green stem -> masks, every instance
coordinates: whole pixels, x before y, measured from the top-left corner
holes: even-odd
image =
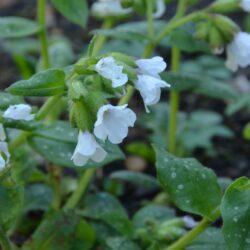
[[[4,233],[1,227],[0,229],[0,245],[2,246],[3,250],[12,250],[11,244],[9,240]]]
[[[198,20],[207,18],[207,15],[205,11],[204,10],[202,11],[198,11],[178,19],[174,18],[173,19],[160,33],[156,38],[155,43],[158,44],[162,41],[161,40],[175,29],[189,22]]]
[[[86,170],[82,176],[81,177],[79,181],[76,189],[70,197],[66,203],[64,207],[65,210],[67,210],[75,208],[83,195],[85,192],[92,178],[95,173],[96,168],[92,168],[87,170]]]
[[[174,154],[176,150],[176,138],[177,122],[177,118],[179,107],[179,92],[175,90],[171,90],[170,93],[170,110],[169,117],[168,136],[168,149],[170,153]],[[180,65],[180,51],[178,48],[174,47],[172,49],[172,61],[171,63],[172,67],[172,71],[175,72],[179,71]]]
[[[148,35],[150,39],[153,39],[154,32],[153,27],[153,1],[151,0],[147,0],[147,15],[148,31]]]
[[[62,98],[62,95],[58,95],[51,97],[47,99],[47,100],[42,107],[41,107],[36,116],[36,120],[40,120],[44,119],[53,108],[58,101]]]
[[[194,237],[195,238],[207,228],[211,223],[211,221],[206,218],[203,218],[199,224],[194,228],[190,231],[184,236],[177,241],[172,245],[169,247],[165,249],[168,250],[178,250],[186,248],[184,247],[186,246],[193,241]]]
[[[107,37],[102,35],[98,35],[96,42],[95,40],[94,48],[92,54],[93,57],[97,55],[98,55],[98,54],[102,48],[107,39]],[[113,21],[109,18],[107,18],[104,22],[101,28],[104,29],[108,29],[112,27],[113,25]]]
[[[42,63],[43,69],[45,69],[49,68],[50,65],[49,60],[48,46],[46,30],[46,0],[38,0],[37,11],[37,17],[38,23],[41,29],[39,33],[39,36],[41,49]]]

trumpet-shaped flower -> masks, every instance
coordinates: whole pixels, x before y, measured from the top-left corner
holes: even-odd
[[[84,166],[88,161],[90,159],[96,162],[100,162],[104,160],[107,154],[107,153],[96,141],[93,135],[87,131],[84,132],[80,131],[78,137],[78,142],[73,155],[72,158],[73,161],[76,166]]]
[[[126,15],[132,12],[133,9],[131,8],[123,8],[121,4],[120,0],[98,0],[100,1],[96,1],[92,6],[91,11],[93,15],[102,18],[112,16],[119,16]]]
[[[242,0],[240,5],[243,10],[247,12],[250,12],[250,0]]]
[[[107,58],[102,58],[95,66],[95,70],[103,77],[112,81],[112,87],[117,88],[115,87],[119,87],[127,83],[128,79],[128,78],[127,74],[123,73],[123,66],[118,65],[114,59],[113,57],[105,57]]]
[[[153,105],[157,103],[160,99],[161,92],[161,88],[166,87],[170,87],[170,85],[161,79],[160,75],[159,74],[163,71],[164,71],[167,65],[164,61],[162,57],[156,56],[158,57],[154,57],[151,59],[141,59],[136,61],[136,63],[138,67],[138,74],[137,79],[135,82],[135,87],[140,93],[143,99],[147,113],[148,111],[147,106]]]
[[[240,67],[246,67],[250,65],[250,34],[249,34],[245,32],[238,32],[235,36],[233,40],[227,47],[227,58],[226,65],[230,70],[235,71]]]
[[[7,163],[8,165],[10,158],[10,154],[8,148],[8,146],[6,142],[2,142],[1,140],[0,145],[0,171],[4,169]]]
[[[144,103],[146,107],[152,105],[153,105],[159,102],[161,94],[161,88],[165,87],[169,87],[171,86],[164,81],[158,78],[150,76],[151,75],[138,75],[138,79],[135,83],[135,87],[140,93],[143,99]]]
[[[25,104],[20,104],[16,105],[13,105],[9,106],[9,108],[4,112],[3,117],[6,118],[16,120],[23,120],[28,121],[33,120],[35,115],[30,113],[32,112],[32,108],[29,105]]]
[[[2,124],[0,124],[0,141],[5,141],[6,137],[4,129]]]
[[[127,105],[119,106],[113,106],[109,104],[101,107],[98,111],[97,116],[97,120],[95,124],[94,133],[95,134],[97,138],[104,140],[108,138],[110,142],[114,144],[118,144],[121,143],[128,133],[128,127],[133,127],[136,119],[136,115],[131,109],[127,108]]]
[[[159,78],[159,73],[163,72],[166,69],[167,65],[164,61],[162,57],[157,56],[150,59],[140,59],[136,61],[136,65],[138,66],[138,73],[148,75]]]

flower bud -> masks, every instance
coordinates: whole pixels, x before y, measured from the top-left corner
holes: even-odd
[[[213,25],[210,29],[209,36],[209,44],[212,50],[212,51],[216,51],[219,49],[217,48],[222,48],[224,44],[223,38],[221,32],[214,26]]]
[[[211,5],[210,5],[209,9],[214,12],[224,13],[231,12],[235,10],[239,7],[239,2],[241,1],[237,0],[219,0],[215,2]]]
[[[93,117],[89,108],[83,100],[81,98],[81,100],[74,102],[73,103],[70,110],[70,120],[71,124],[76,126],[79,130],[84,131],[91,131],[93,127],[94,121],[95,118]]]
[[[74,66],[74,70],[77,74],[84,75],[93,74],[94,72],[93,67],[90,67],[95,64],[96,64],[97,60],[93,58],[83,58],[79,60]]]
[[[223,15],[214,15],[213,18],[213,22],[214,24],[221,33],[223,36],[224,40],[226,43],[230,42],[233,38],[235,34],[236,33],[240,30],[237,24],[229,18]]]
[[[82,95],[84,97],[88,95],[88,91],[84,85],[82,81],[78,80],[76,80],[72,82],[69,87],[68,94],[68,95],[70,99],[71,100],[75,101],[80,99]]]
[[[208,22],[201,22],[196,25],[196,30],[194,34],[194,37],[201,40],[207,41],[207,40],[209,36],[210,23]]]
[[[128,8],[133,6],[133,2],[135,1],[131,0],[121,0],[121,6],[124,8]]]

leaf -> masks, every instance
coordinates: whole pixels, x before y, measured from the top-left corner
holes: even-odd
[[[177,207],[184,211],[210,218],[212,218],[214,210],[219,206],[221,198],[221,190],[216,177],[213,171],[201,165],[196,159],[190,158],[179,158],[171,155],[162,148],[155,146],[156,158],[157,159],[156,163],[158,179],[162,186],[167,192]]]
[[[6,110],[10,105],[21,104],[19,103],[24,103],[24,101],[22,97],[15,96],[8,93],[2,92],[0,92],[0,109],[2,110]]]
[[[48,69],[50,70],[43,71],[36,74],[29,79],[27,80],[22,80],[17,82],[13,84],[8,88],[7,87],[7,91],[14,95],[27,96],[51,96],[63,93],[64,92],[66,88],[65,79],[65,75],[64,71],[57,69]]]
[[[170,45],[175,46],[181,50],[187,52],[197,52],[202,51],[209,52],[210,50],[209,45],[204,42],[195,38],[193,35],[195,29],[193,26],[193,25],[188,24],[190,25],[185,25],[184,27],[177,29],[171,33],[169,37],[169,41]]]
[[[87,198],[85,202],[85,209],[81,211],[82,215],[90,218],[104,222],[121,233],[125,235],[130,236],[132,235],[132,225],[125,210],[117,199],[113,196],[107,193],[97,193],[97,194],[89,196]]]
[[[245,177],[241,177],[232,183],[227,189],[222,200],[221,208],[221,212],[223,221],[223,226],[222,230],[224,238],[229,250],[248,250],[250,247],[250,222],[249,224],[250,216],[250,180]]]
[[[89,250],[93,247],[95,240],[95,234],[91,226],[84,220],[80,218],[72,212],[59,212],[49,216],[49,217],[42,221],[42,222],[33,235],[31,239],[26,245],[27,249],[44,250],[42,249],[51,250],[62,250],[60,249],[69,250]]]
[[[0,38],[16,38],[23,37],[35,34],[39,32],[40,28],[36,22],[24,18],[18,17],[0,17]]]
[[[244,139],[249,140],[250,140],[250,123],[247,123],[245,127],[244,128],[243,133]]]
[[[28,212],[34,210],[41,210],[46,211],[49,207],[52,201],[53,196],[53,192],[51,188],[43,184],[34,184],[27,187],[26,186],[24,201],[24,206],[23,210],[24,212]]]
[[[138,250],[142,249],[140,248],[133,242],[125,237],[111,237],[113,238],[108,238],[106,241],[106,245],[108,246],[110,250]]]
[[[74,167],[78,169],[97,168],[116,160],[124,159],[124,155],[117,145],[112,144],[107,142],[104,144],[102,144],[103,148],[107,151],[108,154],[104,161],[100,163],[97,163],[90,161],[84,166],[80,168],[75,166],[72,161],[71,158],[75,149],[77,141],[77,129],[71,128],[68,122],[61,121],[57,121],[48,126],[42,127],[37,130],[33,136],[29,138],[29,143],[34,150],[41,155],[47,160],[52,162],[60,166],[69,167]]]
[[[103,35],[105,36],[133,42],[136,41],[141,43],[145,43],[149,40],[146,34],[147,34],[147,22],[143,21],[139,22],[131,22],[119,25],[111,29],[96,29],[91,33]],[[165,26],[166,22],[164,21],[154,21],[154,24],[153,22],[155,32],[157,33]]]
[[[111,174],[110,177],[112,179],[121,181],[125,181],[137,187],[142,187],[149,190],[154,190],[160,187],[156,179],[151,176],[147,175],[143,173],[121,170],[122,171],[117,171]]]
[[[69,0],[71,1],[65,0],[51,0],[52,3],[57,10],[65,17],[72,22],[79,25],[83,27],[86,27],[87,22],[88,18],[88,8],[87,1],[85,0]]]
[[[246,108],[248,112],[250,109],[250,94],[244,94],[242,97],[242,95],[238,97],[238,98],[228,105],[227,109],[226,110],[226,114],[230,116],[244,108]]]
[[[186,249],[187,250],[227,250],[226,244],[225,243],[220,229],[211,227],[207,229],[195,239],[193,241]]]
[[[14,225],[19,215],[20,215],[23,202],[23,190],[21,186],[11,186],[8,184],[1,183],[0,188],[0,225],[4,230],[8,230],[10,227]]]
[[[135,228],[145,228],[148,221],[155,221],[159,223],[161,223],[164,221],[172,218],[175,217],[175,213],[173,209],[169,208],[168,207],[159,205],[152,204],[144,207],[137,211],[133,217],[132,221]]]

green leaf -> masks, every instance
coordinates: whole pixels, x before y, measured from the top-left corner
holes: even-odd
[[[113,238],[108,238],[106,241],[106,245],[108,246],[110,250],[138,250],[142,249],[140,248],[133,242],[127,238],[125,237],[111,237]]]
[[[51,96],[63,93],[64,92],[66,88],[65,79],[65,75],[64,71],[57,69],[48,69],[50,70],[43,71],[36,74],[29,79],[27,80],[22,80],[15,83],[10,86],[7,90],[9,92],[14,95],[27,96]]]
[[[228,188],[222,200],[221,208],[221,212],[223,221],[223,226],[222,230],[224,238],[229,250],[250,250],[250,222],[249,224],[250,216],[250,180],[245,177],[241,177],[231,184]]]
[[[193,241],[186,249],[187,250],[227,250],[226,244],[225,243],[220,229],[211,227],[206,230]]]
[[[14,225],[19,215],[20,215],[23,202],[23,188],[20,186],[12,186],[8,184],[1,183],[0,188],[0,222],[1,228],[2,226],[4,230],[10,229],[9,228]]]
[[[16,38],[23,37],[31,35],[36,34],[40,29],[37,23],[33,21],[24,18],[18,17],[0,17],[0,38]]]
[[[209,45],[204,42],[195,38],[193,35],[195,28],[191,25],[185,25],[184,27],[177,29],[171,33],[169,37],[169,41],[170,45],[175,46],[181,50],[187,52],[197,52],[202,51],[209,52],[210,50]]]
[[[131,22],[119,25],[111,29],[97,29],[93,31],[94,34],[98,34],[103,35],[109,37],[115,38],[128,41],[136,41],[142,43],[146,43],[149,39],[147,36],[147,22],[143,21],[139,22]],[[166,22],[164,21],[154,21],[154,24],[153,22],[155,32],[157,33],[165,26]]]
[[[26,187],[24,201],[24,206],[23,210],[24,212],[28,212],[34,210],[41,210],[46,211],[49,207],[51,204],[53,196],[53,192],[51,188],[50,187],[43,184],[33,184]]]
[[[156,163],[158,179],[163,187],[167,192],[177,207],[184,211],[203,216],[206,216],[212,219],[214,210],[219,206],[221,198],[221,190],[217,180],[217,178],[213,171],[201,165],[196,159],[190,158],[179,158],[171,155],[162,148],[155,146],[156,156]]]
[[[77,141],[77,129],[71,128],[68,122],[61,121],[57,121],[48,126],[43,127],[39,128],[31,138],[30,136],[29,142],[31,146],[35,151],[41,155],[47,160],[52,162],[60,166],[69,167],[76,167],[72,162],[71,158],[75,149]],[[97,168],[116,160],[124,159],[124,155],[117,145],[107,142],[104,144],[100,143],[108,154],[104,161],[100,163],[97,163],[90,161],[82,168],[77,167],[79,169],[93,168]]]
[[[159,188],[159,185],[157,181],[154,177],[147,175],[143,173],[121,170],[122,171],[117,171],[111,174],[110,177],[112,179],[121,181],[125,181],[137,187],[142,187],[149,190],[153,190]]]
[[[59,212],[49,216],[43,221],[32,236],[30,241],[25,245],[29,249],[35,249],[40,250],[44,249],[49,250],[62,250],[60,249],[69,250],[89,250],[93,247],[95,240],[95,234],[91,226],[87,222],[76,215],[72,212]]]
[[[243,95],[242,97],[242,95],[238,97],[238,98],[228,105],[227,109],[226,110],[226,114],[230,116],[244,108],[248,111],[250,110],[250,94],[247,94]]]
[[[87,198],[85,202],[85,209],[81,211],[81,214],[92,219],[99,220],[106,223],[107,224],[118,231],[119,232],[125,235],[130,236],[132,235],[132,225],[125,210],[117,199],[113,196],[107,193],[97,193],[97,194],[89,196]]]
[[[65,17],[72,22],[79,25],[83,27],[86,27],[87,22],[88,18],[88,8],[87,1],[85,0],[69,0],[71,1],[65,0],[51,0],[52,3],[59,12]]]
[[[10,105],[21,104],[19,103],[24,103],[24,101],[22,97],[15,96],[8,93],[0,92],[0,109],[2,110],[6,110]]]
[[[165,206],[151,204],[144,207],[137,211],[133,217],[132,221],[135,228],[145,228],[147,224],[148,221],[155,221],[159,223],[161,223],[166,220],[171,219],[176,216],[174,210]]]

